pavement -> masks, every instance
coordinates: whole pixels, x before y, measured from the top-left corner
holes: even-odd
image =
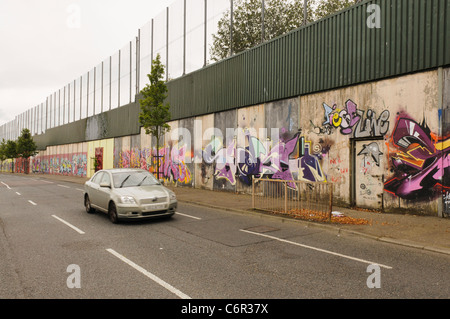
[[[382,213],[339,207],[333,207],[333,211],[341,213],[352,219],[365,220],[367,223],[345,224],[334,222],[320,222],[303,220],[281,215],[270,214],[258,211],[252,210],[252,195],[231,192],[217,191],[187,187],[167,186],[176,193],[179,202],[187,203],[246,214],[258,214],[262,217],[284,219],[282,220],[306,224],[312,227],[320,227],[339,234],[345,234],[361,236],[378,241],[401,245],[421,250],[435,252],[450,255],[450,218],[444,218],[401,213]],[[31,174],[28,177],[77,183],[83,185],[87,178],[57,175]],[[2,174],[11,174],[9,173],[0,173],[0,180]]]

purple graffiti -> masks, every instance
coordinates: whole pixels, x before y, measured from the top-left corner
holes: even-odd
[[[175,181],[187,184],[191,182],[191,174],[185,163],[185,159],[187,155],[187,144],[182,146],[175,146],[171,148],[168,146],[160,149],[159,152],[160,159],[162,159],[162,164],[160,161],[160,167],[162,170],[164,178],[168,179],[172,178],[174,182]]]
[[[291,181],[298,179],[310,181],[327,181],[322,171],[318,158],[306,151],[299,158],[297,154],[294,154],[300,139],[298,133],[293,137],[282,138],[271,148],[269,140],[264,144],[257,138],[251,135],[250,131],[245,130],[245,136],[248,146],[244,148],[240,147],[236,147],[236,141],[234,140],[224,149],[221,139],[215,138],[207,145],[203,151],[203,159],[207,164],[211,164],[215,163],[215,179],[227,179],[232,185],[236,185],[236,177],[244,184],[250,186],[252,183],[252,176],[258,178],[263,176],[267,178],[280,180]],[[309,149],[309,141],[305,147],[304,138],[302,138],[302,149]],[[289,182],[288,187],[295,189],[297,185],[293,182]]]
[[[445,147],[446,143],[442,141],[437,140],[425,123],[419,124],[412,119],[399,117],[396,124],[391,140],[396,150],[395,155],[392,155],[392,164],[394,169],[395,175],[385,183],[385,191],[405,199],[425,199],[435,195],[435,187],[447,187],[450,185],[443,185],[442,180],[444,175],[444,171],[450,166],[450,157],[449,159],[450,146]]]
[[[269,176],[273,179],[284,180],[288,181],[294,179],[292,173],[290,169],[289,161],[289,157],[294,151],[299,139],[299,134],[296,134],[293,138],[285,142],[282,140],[273,148],[268,152],[268,158],[271,158],[270,164],[269,166],[269,162],[265,161],[262,162],[262,171],[268,171],[272,170],[273,175]],[[287,186],[296,189],[296,184],[291,182]]]
[[[301,141],[302,145],[303,153],[300,159],[299,166],[299,170],[302,170],[304,180],[313,181],[326,181],[325,175],[319,162],[319,158],[317,156],[310,154],[310,143],[305,143],[304,139],[303,137]]]

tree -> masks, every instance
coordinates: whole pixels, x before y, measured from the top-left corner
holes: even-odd
[[[26,162],[25,172],[28,173],[28,158],[37,154],[37,147],[31,135],[30,129],[26,129],[26,128],[22,130],[21,134],[18,139],[17,146],[17,153],[18,157],[21,157],[26,159],[25,164]]]
[[[227,10],[219,21],[217,33],[213,35],[213,43],[210,49],[211,60],[218,61],[230,56],[230,53],[238,53],[262,43],[263,39],[268,40],[272,39],[300,27],[303,23],[303,12],[304,0],[264,0],[264,38],[262,29],[262,0],[233,0],[233,17],[232,40],[230,42],[230,24],[231,9]],[[308,17],[312,17],[313,11],[313,1],[308,1]]]
[[[17,154],[17,144],[15,141],[9,140],[6,143],[4,154],[5,155],[7,159],[14,159],[18,157]],[[14,163],[13,161],[12,172],[14,172]]]
[[[232,34],[230,33],[231,17],[231,9],[227,10],[219,21],[217,33],[213,35],[213,43],[210,49],[210,56],[213,61],[219,61],[231,55],[231,53],[238,53],[255,46],[263,42],[262,40],[269,40],[291,31],[303,25],[304,9],[304,0],[264,0],[264,38],[262,34],[262,0],[233,0],[233,23]],[[341,10],[361,1],[362,0],[307,0],[307,22],[311,22],[317,20]]]
[[[6,146],[6,142],[3,138],[2,141],[0,145],[0,161],[4,161],[7,158],[5,152]]]
[[[6,154],[6,142],[3,138],[2,141],[0,145],[0,171],[3,167],[3,161],[7,159]]]
[[[148,76],[150,83],[145,86],[140,92],[143,97],[140,101],[140,105],[141,111],[139,115],[139,122],[144,127],[146,134],[149,134],[156,138],[157,168],[157,177],[159,180],[159,151],[160,139],[164,134],[170,130],[170,125],[167,123],[171,120],[170,105],[165,102],[168,90],[164,80],[164,67],[161,62],[159,53],[152,63],[151,72]]]
[[[342,10],[355,4],[356,3],[360,2],[362,0],[314,0],[318,3],[314,12],[314,16],[315,20],[318,20],[323,18],[327,16]]]

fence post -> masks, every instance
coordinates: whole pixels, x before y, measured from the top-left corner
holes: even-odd
[[[330,188],[329,194],[330,192],[329,205],[329,214],[328,218],[329,222],[331,222],[332,212],[333,196],[333,185],[331,184],[329,184],[329,190]]]
[[[254,211],[255,207],[255,186],[254,175],[252,175],[252,208]]]
[[[287,181],[285,181],[284,184],[285,200],[284,206],[285,210],[285,214],[287,214],[288,210],[288,200],[287,185]]]

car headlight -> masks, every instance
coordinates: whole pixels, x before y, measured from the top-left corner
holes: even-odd
[[[175,201],[176,200],[176,196],[174,192],[169,192],[169,197],[171,201]]]
[[[127,204],[136,204],[135,199],[131,196],[121,196],[120,198],[122,203]]]

